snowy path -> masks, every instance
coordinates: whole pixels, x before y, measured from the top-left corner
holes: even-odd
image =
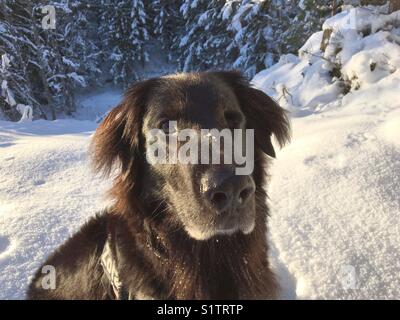
[[[272,211],[270,223],[273,262],[284,286],[283,298],[400,298],[400,202],[400,105],[386,103],[376,106],[362,101],[361,93],[344,107],[324,113],[293,119],[294,137],[291,144],[279,152],[272,171],[272,179],[269,189]],[[48,254],[78,228],[87,218],[104,205],[102,195],[108,184],[92,177],[87,161],[87,146],[96,123],[88,121],[61,120],[53,122],[37,121],[26,125],[0,121],[0,298],[22,299],[29,277]]]

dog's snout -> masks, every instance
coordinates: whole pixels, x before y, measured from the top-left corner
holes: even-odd
[[[207,195],[209,198],[210,203],[216,208],[221,211],[225,209],[229,204],[230,201],[229,196],[227,193],[221,190],[217,190],[219,191],[212,191]]]
[[[205,186],[203,186],[204,194],[206,199],[211,206],[219,212],[231,211],[245,205],[250,198],[254,195],[255,189],[253,180],[248,176],[244,176],[236,175],[232,172],[219,172],[217,173],[211,174],[205,182]]]

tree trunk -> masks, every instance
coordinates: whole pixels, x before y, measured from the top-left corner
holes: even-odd
[[[389,3],[389,13],[390,13],[400,10],[400,0],[390,0]]]
[[[338,13],[339,9],[339,7],[340,7],[338,2],[337,0],[333,0],[332,3],[332,16],[334,16]]]

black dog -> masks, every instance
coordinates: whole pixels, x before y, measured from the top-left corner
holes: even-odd
[[[289,123],[284,111],[269,97],[249,84],[238,72],[209,72],[204,73],[181,74],[146,80],[133,85],[127,92],[121,104],[112,110],[96,131],[92,145],[92,152],[96,169],[106,174],[117,173],[110,193],[114,201],[112,207],[88,222],[82,229],[51,255],[44,265],[54,266],[56,273],[56,289],[42,288],[44,274],[39,269],[26,294],[31,299],[144,299],[269,299],[278,297],[278,285],[268,263],[266,238],[267,196],[265,191],[267,156],[275,156],[271,140],[273,134],[281,146],[289,140]],[[169,134],[166,124],[170,120],[177,121],[179,128],[255,129],[254,170],[251,175],[243,176],[233,174],[234,166],[225,164],[216,165],[150,164],[145,155],[150,142],[146,140],[148,130],[160,128]]]

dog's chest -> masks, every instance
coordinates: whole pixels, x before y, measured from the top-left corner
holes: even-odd
[[[225,266],[217,265],[212,265],[212,259],[201,264],[185,264],[175,264],[173,269],[171,268],[170,276],[166,278],[167,282],[166,285],[170,287],[171,295],[167,298],[174,299],[238,299],[240,295],[241,287],[240,283],[236,280],[232,269]]]

